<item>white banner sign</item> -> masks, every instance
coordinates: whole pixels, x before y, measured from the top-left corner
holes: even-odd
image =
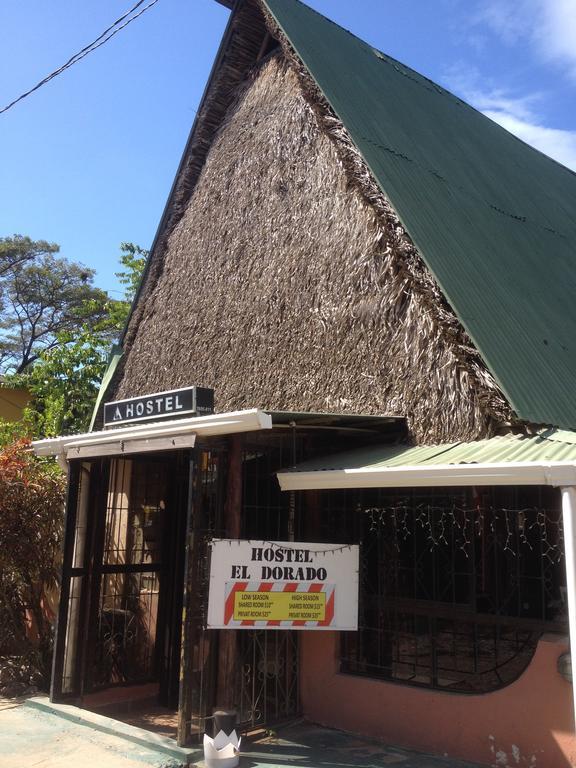
[[[212,541],[208,615],[207,628],[247,629],[251,628],[317,630],[357,630],[359,550],[358,545],[346,545],[248,540],[222,539]]]

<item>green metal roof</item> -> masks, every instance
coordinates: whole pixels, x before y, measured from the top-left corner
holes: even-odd
[[[283,470],[285,472],[304,472],[361,469],[369,469],[460,464],[498,464],[504,462],[530,462],[539,463],[576,461],[576,433],[559,430],[548,430],[535,436],[506,435],[468,443],[454,443],[431,446],[410,447],[404,444],[374,446],[323,457],[299,464],[295,468]]]
[[[438,85],[378,51],[296,0],[263,0],[347,130],[484,359],[519,416],[528,421],[576,429],[576,401],[574,383],[576,371],[576,174],[536,151]]]

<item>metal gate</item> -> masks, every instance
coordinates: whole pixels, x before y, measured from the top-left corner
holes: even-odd
[[[239,719],[247,726],[272,724],[298,716],[300,712],[299,689],[299,632],[287,630],[241,630],[238,644],[239,666],[236,698],[239,708]],[[289,540],[294,538],[294,497],[281,492],[275,477],[276,470],[295,462],[299,450],[294,432],[263,436],[251,435],[246,437],[243,455],[243,534],[244,538]]]
[[[181,685],[179,743],[184,744],[198,739],[205,730],[211,728],[210,719],[214,708],[222,706],[223,680],[233,688],[230,701],[237,710],[239,723],[242,728],[273,724],[297,716],[299,712],[298,668],[298,633],[286,630],[204,630],[207,609],[209,542],[212,538],[225,537],[224,512],[228,488],[230,455],[227,441],[212,440],[210,444],[196,447],[192,485],[193,493],[189,534],[186,593],[186,620],[184,624],[183,684]],[[248,518],[256,530],[243,529],[242,536],[259,538],[263,536],[286,537],[288,528],[288,501],[280,496],[271,468],[282,463],[277,444],[264,444],[255,448],[245,447],[242,457],[244,479],[242,501],[243,524]],[[224,660],[227,656],[225,643],[233,650],[233,671],[229,678]],[[234,639],[225,637],[232,632]]]
[[[255,630],[247,630],[239,633],[239,669],[236,698],[239,708],[239,720],[245,728],[275,723],[295,717],[299,714],[298,653],[298,632],[286,630],[271,631]]]

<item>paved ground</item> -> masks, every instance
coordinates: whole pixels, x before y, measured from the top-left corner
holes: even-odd
[[[5,702],[0,709],[0,768],[174,768],[179,765],[174,759],[116,737],[102,733],[53,715],[23,706],[9,707]]]
[[[0,768],[174,768],[179,765],[177,760],[121,738],[97,731],[55,715],[13,702],[0,700]],[[391,768],[480,768],[469,763],[428,756],[384,745],[376,741],[354,737],[343,733],[301,723],[282,729],[278,733],[243,741],[240,768]]]
[[[438,768],[482,768],[475,764],[435,757],[388,746],[374,740],[360,738],[337,731],[307,724],[300,724],[280,730],[276,737],[261,739],[252,744],[242,744],[242,755],[239,768]]]

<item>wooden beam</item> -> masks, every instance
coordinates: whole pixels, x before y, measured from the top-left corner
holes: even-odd
[[[197,450],[191,453],[189,468],[188,495],[188,509],[186,529],[182,623],[179,697],[178,712],[177,742],[179,746],[186,746],[190,740],[194,693],[193,688],[193,653],[194,643],[201,629],[198,625],[197,618],[197,596],[198,590],[195,590],[195,575],[197,571],[197,561],[199,548],[199,513],[195,508],[194,483],[194,473],[197,469]]]
[[[239,539],[241,535],[242,521],[242,478],[243,438],[240,434],[230,437],[230,444],[228,460],[227,489],[224,516],[225,531],[228,538]],[[217,699],[219,708],[232,709],[237,705],[234,700],[238,658],[238,635],[236,630],[220,630]]]

